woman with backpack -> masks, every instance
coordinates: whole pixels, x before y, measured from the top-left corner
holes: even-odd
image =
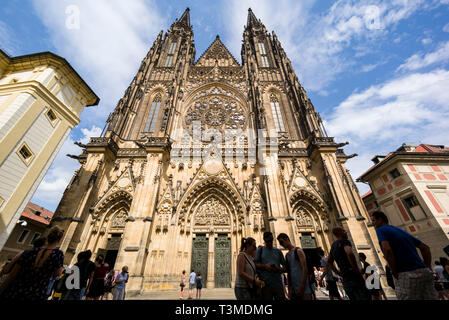
[[[235,295],[238,300],[255,300],[257,297],[257,290],[263,286],[263,282],[257,278],[256,271],[256,267],[254,262],[254,258],[257,248],[255,239],[251,238],[242,238],[241,243],[240,253],[237,257],[237,268],[235,284]]]
[[[0,286],[0,297],[4,300],[28,300],[41,301],[47,299],[47,290],[51,278],[59,277],[63,270],[63,264],[64,254],[58,249],[64,233],[59,227],[52,228],[47,237],[47,245],[23,252],[6,279]]]

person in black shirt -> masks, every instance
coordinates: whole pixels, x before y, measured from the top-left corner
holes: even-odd
[[[352,246],[344,229],[340,227],[336,227],[332,231],[337,239],[332,245],[330,253],[327,262],[327,266],[329,270],[332,270],[343,278],[343,287],[350,300],[371,300],[371,296],[367,288],[353,251]],[[334,264],[334,260],[337,263],[339,270],[337,270]]]
[[[362,266],[362,273],[365,280],[366,282],[368,278],[369,277],[375,273],[375,271],[373,270],[369,271],[370,264],[366,261],[367,257],[364,253],[359,253],[359,258],[361,262]],[[368,289],[371,295],[373,301],[374,300],[382,300],[383,296],[384,300],[388,300],[380,282],[380,277],[379,279],[379,288],[376,288]]]
[[[80,289],[70,289],[65,298],[65,300],[82,300],[84,296],[92,281],[96,265],[90,260],[92,253],[89,249],[88,251],[80,252],[78,255],[77,260],[78,260],[75,266],[79,268],[80,284]]]

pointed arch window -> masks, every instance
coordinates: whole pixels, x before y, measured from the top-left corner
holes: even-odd
[[[259,42],[258,44],[259,48],[260,56],[261,54],[262,67],[269,67],[268,57],[266,52],[264,43],[263,42]]]
[[[273,93],[270,98],[271,108],[273,119],[275,126],[277,132],[285,132],[285,128],[280,108],[279,102],[277,98]]]
[[[165,67],[170,67],[172,66],[175,52],[177,43],[175,42],[171,42],[168,53],[165,65]]]
[[[154,130],[157,119],[161,104],[162,98],[160,94],[157,94],[153,100],[145,127],[144,132],[153,132]]]

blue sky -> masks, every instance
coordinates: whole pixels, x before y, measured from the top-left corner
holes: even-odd
[[[359,153],[358,157],[349,160],[347,165],[355,179],[371,165],[370,158],[375,154],[385,154],[396,149],[404,142],[438,144],[449,144],[449,37],[449,0],[353,0],[326,1],[322,0],[280,0],[274,1],[252,0],[201,1],[101,0],[4,0],[0,9],[0,47],[12,56],[41,51],[51,51],[66,58],[101,98],[100,106],[86,109],[82,115],[80,125],[74,129],[37,191],[32,201],[51,210],[55,209],[66,186],[78,166],[77,161],[66,157],[66,153],[77,154],[81,151],[73,142],[78,141],[87,142],[90,136],[98,136],[108,115],[121,97],[160,30],[166,31],[172,22],[182,14],[186,7],[190,7],[198,58],[218,34],[234,56],[240,61],[240,45],[249,6],[270,31],[275,30],[313,104],[324,120],[329,135],[336,137],[337,142],[349,141],[350,145],[345,148],[346,154]],[[75,30],[66,28],[66,10],[69,5],[76,5],[80,14],[80,28]],[[358,184],[362,194],[368,187]]]

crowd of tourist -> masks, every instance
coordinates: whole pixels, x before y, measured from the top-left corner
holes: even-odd
[[[364,253],[360,253],[357,259],[346,231],[341,227],[335,227],[332,232],[336,240],[332,244],[329,254],[326,258],[324,251],[318,252],[320,259],[319,266],[309,262],[314,258],[306,255],[303,249],[293,246],[287,234],[280,233],[277,238],[279,245],[288,250],[284,257],[281,250],[273,246],[274,239],[271,232],[264,232],[264,246],[257,247],[256,242],[253,238],[242,238],[241,249],[237,259],[237,272],[235,284],[235,295],[238,300],[316,300],[316,290],[324,290],[331,300],[344,298],[355,301],[388,299],[382,287],[378,270],[371,267]],[[397,300],[425,300],[448,299],[449,273],[448,259],[442,258],[435,262],[435,270],[432,270],[430,249],[426,244],[399,228],[390,225],[387,217],[382,211],[377,211],[372,214],[372,222],[376,229],[380,247],[388,264],[386,268],[387,282],[396,293]],[[287,283],[285,287],[283,274],[287,274]],[[422,259],[418,253],[419,249]]]
[[[63,268],[64,253],[59,248],[64,233],[59,227],[53,227],[46,238],[39,238],[33,242],[33,249],[21,252],[2,268],[0,272],[0,300],[72,300],[108,300],[112,294],[112,300],[124,300],[126,283],[128,282],[128,268],[124,266],[121,272],[110,269],[109,265],[105,263],[103,254],[98,255],[95,262],[91,261],[92,254],[91,250],[80,252],[77,256],[76,268]],[[69,277],[78,278],[77,284],[71,281]],[[71,287],[68,283],[72,283]]]
[[[287,251],[285,257],[282,251],[274,246],[274,237],[270,231],[263,234],[264,245],[257,246],[254,238],[242,238],[240,252],[237,258],[235,286],[234,290],[237,300],[315,300],[319,291],[328,295],[329,299],[370,300],[387,300],[387,296],[381,285],[379,271],[368,262],[366,255],[362,252],[356,257],[352,245],[344,228],[335,226],[332,231],[335,239],[327,257],[323,250],[316,251],[317,257],[312,256],[309,252],[293,245],[287,234],[282,233],[277,236],[278,244]],[[77,261],[72,268],[63,268],[64,254],[59,248],[64,232],[57,227],[53,227],[46,238],[39,238],[33,242],[33,249],[21,252],[2,268],[0,275],[0,300],[110,300],[124,300],[126,285],[128,281],[128,267],[124,266],[120,272],[111,268],[100,253],[93,262],[91,250],[80,252],[77,256]],[[443,257],[434,262],[435,267],[432,269],[430,249],[426,244],[399,228],[389,225],[387,216],[381,211],[373,212],[371,218],[376,231],[381,250],[387,263],[385,270],[387,283],[395,292],[398,300],[449,300],[449,260]],[[192,270],[188,277],[185,270],[181,274],[180,284],[181,290],[179,299],[183,299],[185,289],[188,285],[188,299],[193,299],[196,290],[196,299],[201,299],[201,291],[203,286],[201,273]],[[70,286],[71,278],[76,279],[77,285]]]

